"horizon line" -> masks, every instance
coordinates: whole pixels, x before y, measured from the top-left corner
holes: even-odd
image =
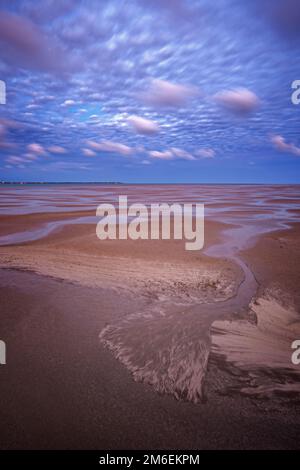
[[[300,182],[297,183],[293,182],[264,182],[266,183],[258,182],[131,182],[109,181],[0,181],[0,185],[39,185],[72,184],[83,184],[91,185],[95,184],[104,185],[261,185],[259,186],[268,185],[294,185],[300,185]]]

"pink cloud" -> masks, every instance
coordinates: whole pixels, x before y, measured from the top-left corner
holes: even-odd
[[[170,160],[174,158],[174,156],[172,152],[168,150],[164,151],[149,151],[148,153],[151,158],[161,159],[166,160]]]
[[[27,148],[30,154],[31,152],[38,155],[46,155],[46,152],[42,145],[41,145],[37,143],[32,143],[27,145]]]
[[[132,154],[134,150],[130,147],[124,144],[119,143],[110,141],[107,141],[97,142],[89,140],[87,143],[88,146],[97,151],[102,151],[112,153],[117,153],[124,156],[128,156]]]
[[[97,151],[98,151],[102,150],[102,146],[101,143],[90,140],[87,140],[86,143],[88,146]]]
[[[156,151],[158,150],[149,151],[148,154],[151,158],[157,159],[168,160],[182,159],[191,161],[196,160],[195,157],[186,151],[182,149],[178,148],[173,148],[163,151]]]
[[[195,87],[188,86],[184,85],[175,84],[165,80],[153,79],[148,91],[144,92],[141,96],[144,101],[149,104],[156,106],[177,107],[185,105],[188,100],[196,95],[197,91]]]
[[[62,154],[66,153],[66,149],[64,147],[56,145],[51,145],[53,146],[48,147],[48,151],[51,153],[58,154]]]
[[[202,158],[214,158],[215,154],[215,151],[213,149],[207,148],[202,148],[204,149],[200,149],[195,152],[196,155]]]
[[[245,88],[239,88],[241,89],[229,90],[225,90],[216,94],[214,98],[216,102],[227,110],[239,115],[246,115],[252,112],[259,107],[260,101],[256,94],[249,90]]]
[[[83,148],[82,151],[84,155],[88,157],[92,157],[96,156],[96,152],[94,150],[87,148]]]
[[[134,129],[137,133],[145,135],[149,135],[156,134],[159,130],[159,125],[154,121],[144,118],[137,116],[132,116],[128,118],[128,122]]]
[[[54,43],[54,38],[48,38],[36,25],[26,18],[4,11],[0,11],[0,48],[1,56],[5,61],[14,65],[46,71],[59,71],[63,69],[64,60],[62,60],[62,52]]]
[[[274,147],[278,150],[282,152],[284,152],[291,153],[295,155],[300,156],[300,148],[293,144],[288,143],[286,142],[284,137],[280,135],[273,135],[269,138]]]
[[[10,157],[6,158],[6,162],[13,165],[16,164],[16,165],[22,163],[26,161],[27,160],[21,157],[15,156],[8,156]]]
[[[186,151],[182,149],[178,148],[171,148],[170,151],[172,152],[173,156],[180,159],[191,160],[195,160],[195,157]]]

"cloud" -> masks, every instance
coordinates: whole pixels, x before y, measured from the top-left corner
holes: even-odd
[[[72,106],[76,104],[74,100],[70,99],[68,99],[64,101],[61,106],[64,107]]]
[[[154,79],[151,83],[149,90],[143,93],[142,93],[141,97],[145,103],[156,106],[175,107],[179,107],[185,105],[189,99],[195,96],[197,92],[196,88],[189,86],[175,84],[165,80]]]
[[[86,143],[88,146],[97,151],[101,151],[102,149],[102,145],[101,143],[90,140],[87,140]]]
[[[151,158],[161,159],[166,160],[170,160],[174,158],[174,155],[168,150],[166,151],[149,151],[148,153]]]
[[[270,135],[270,140],[274,147],[278,150],[282,152],[290,153],[295,155],[300,156],[300,148],[293,144],[290,144],[286,142],[284,137],[280,135]]]
[[[37,104],[30,104],[26,106],[26,109],[35,109],[39,108],[39,105]]]
[[[207,148],[202,148],[204,149],[200,149],[195,152],[195,155],[198,156],[202,158],[214,158],[215,154],[215,151],[213,149]]]
[[[27,160],[21,157],[15,156],[8,156],[10,157],[6,158],[6,161],[8,164],[17,165],[26,161]]]
[[[82,148],[82,151],[84,155],[88,157],[92,157],[96,156],[96,152],[94,150],[87,148]]]
[[[163,151],[156,151],[158,150],[149,151],[148,154],[151,158],[157,159],[168,160],[182,159],[187,160],[195,160],[195,157],[190,154],[184,150],[177,148],[171,148],[171,149]]]
[[[42,145],[41,145],[37,143],[32,143],[27,145],[27,150],[28,148],[29,153],[33,153],[39,155],[46,155],[46,152]]]
[[[256,94],[249,90],[245,88],[238,88],[240,89],[229,90],[225,90],[214,95],[214,98],[217,103],[227,110],[232,112],[238,115],[245,115],[249,114],[258,108],[260,104],[260,101]]]
[[[106,140],[107,141],[98,142],[100,143],[94,141],[88,140],[86,144],[94,150],[112,153],[117,153],[124,156],[128,156],[132,154],[134,150],[130,147],[124,144]]]
[[[53,146],[48,147],[48,151],[51,153],[58,154],[63,154],[67,152],[65,148],[61,146],[55,145],[51,145]]]
[[[0,13],[0,48],[1,58],[7,63],[23,68],[37,69],[42,71],[55,72],[61,71],[65,62],[62,57],[62,52],[54,42],[54,38],[49,38],[33,23],[28,19],[2,10]]]
[[[134,115],[129,117],[127,121],[134,129],[137,133],[145,135],[151,135],[156,134],[159,130],[159,125],[154,121]]]
[[[172,152],[173,156],[180,159],[191,160],[195,160],[195,157],[189,153],[184,150],[183,150],[179,148],[171,148],[170,151]]]

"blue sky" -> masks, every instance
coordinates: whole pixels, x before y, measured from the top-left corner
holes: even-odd
[[[37,8],[36,1],[2,1],[0,5],[0,79],[6,82],[6,104],[0,104],[0,180],[29,181],[113,181],[136,182],[217,182],[300,183],[300,105],[291,104],[292,82],[300,78],[300,2],[296,0],[171,0],[100,0],[94,1],[42,0]]]

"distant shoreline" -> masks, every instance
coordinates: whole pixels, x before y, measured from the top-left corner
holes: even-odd
[[[116,185],[125,184],[121,182],[71,182],[9,182],[1,181],[0,184],[3,185],[59,185],[64,184],[62,185],[71,184],[78,184],[87,185],[85,184],[93,185],[97,184],[102,185]]]
[[[216,182],[211,183],[207,182],[117,182],[113,181],[103,182],[43,182],[28,182],[0,181],[0,185],[4,186],[19,185],[17,186],[42,185],[92,185],[117,185],[132,186],[136,185],[151,186],[171,186],[182,185],[191,186],[195,185],[210,186],[300,186],[300,183],[258,183],[230,182],[226,183]]]

